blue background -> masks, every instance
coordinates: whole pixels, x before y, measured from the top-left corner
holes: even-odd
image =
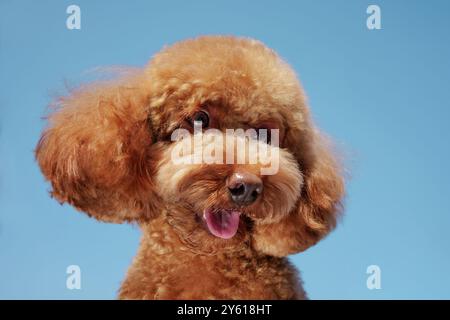
[[[367,30],[366,25],[366,8],[372,1],[160,1],[2,1],[0,9],[0,298],[113,298],[138,247],[139,231],[137,227],[99,223],[67,206],[61,206],[48,196],[49,185],[45,183],[33,158],[33,150],[45,123],[41,118],[53,96],[63,91],[65,82],[76,84],[84,79],[87,71],[99,66],[120,65],[141,66],[165,44],[203,34],[229,34],[250,36],[261,40],[279,52],[298,72],[308,94],[314,117],[320,126],[337,140],[347,155],[347,166],[350,173],[345,221],[327,239],[306,252],[292,257],[293,262],[300,268],[310,298],[376,299],[407,298],[450,298],[450,214],[449,204],[450,191],[449,153],[450,77],[449,62],[450,1],[374,1],[382,10],[382,30]],[[72,264],[80,265],[82,272],[82,290],[66,290],[66,267]],[[81,30],[67,30],[66,25],[66,7],[74,3],[81,7]],[[368,290],[366,268],[373,263],[381,267],[382,290]]]

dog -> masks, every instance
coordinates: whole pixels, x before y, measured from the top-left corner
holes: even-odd
[[[249,38],[229,36],[202,36],[175,43],[156,54],[144,68],[115,80],[103,81],[80,86],[55,101],[56,108],[48,117],[48,124],[41,136],[35,151],[37,161],[45,177],[52,185],[51,196],[61,203],[67,203],[99,221],[138,224],[143,233],[140,247],[117,294],[119,299],[303,299],[307,298],[298,272],[286,257],[311,247],[333,230],[342,214],[345,183],[340,162],[329,141],[313,123],[302,87],[291,67],[273,51],[260,42]],[[263,163],[245,161],[228,161],[191,161],[197,153],[191,138],[201,137],[197,146],[208,148],[221,134],[235,144],[214,149],[217,156],[264,146],[279,157],[275,173],[263,174]],[[263,140],[228,134],[227,129],[254,130],[257,134],[264,131],[269,139]],[[271,141],[268,131],[277,133],[276,143]],[[180,155],[176,162],[173,155]]]

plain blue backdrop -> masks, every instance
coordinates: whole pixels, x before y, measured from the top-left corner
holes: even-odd
[[[450,298],[450,212],[449,129],[450,103],[450,1],[444,1],[188,1],[10,1],[0,0],[0,298],[64,298],[113,298],[137,249],[140,235],[137,227],[99,223],[65,205],[61,206],[48,195],[49,186],[44,180],[34,160],[33,151],[45,122],[41,118],[53,96],[64,90],[64,83],[77,84],[86,77],[86,72],[100,66],[123,65],[142,66],[163,46],[182,39],[204,34],[233,34],[257,38],[276,50],[298,73],[306,89],[314,117],[318,124],[336,140],[347,155],[347,166],[351,174],[346,203],[346,216],[335,232],[318,245],[291,258],[302,273],[306,289],[312,299],[341,298],[345,299]],[[80,265],[82,272],[82,290],[66,290],[66,267],[72,264]],[[368,30],[366,26],[366,9],[370,3],[381,6],[382,30]],[[81,6],[81,30],[67,30],[66,25],[66,9],[71,3]],[[368,290],[366,268],[373,263],[381,268],[381,290]]]

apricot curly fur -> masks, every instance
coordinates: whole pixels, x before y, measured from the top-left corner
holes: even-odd
[[[57,108],[48,118],[48,125],[37,144],[36,158],[45,177],[52,185],[51,195],[62,203],[67,203],[101,221],[120,223],[137,222],[143,233],[139,250],[119,291],[120,299],[306,299],[298,273],[285,256],[305,250],[323,238],[334,228],[341,213],[344,194],[344,181],[340,166],[327,140],[313,124],[303,91],[295,73],[275,52],[256,40],[229,36],[204,36],[173,44],[154,56],[145,68],[121,79],[82,86],[55,102]],[[207,110],[211,118],[211,126],[223,132],[228,128],[258,128],[268,123],[281,132],[280,167],[275,175],[261,177],[259,164],[174,164],[170,154],[180,142],[171,141],[170,136],[175,129],[186,126],[186,120],[201,108]],[[237,234],[228,240],[213,236],[205,226],[201,213],[208,207],[232,208],[225,181],[237,170],[247,171],[262,178],[264,191],[256,202],[243,208]]]

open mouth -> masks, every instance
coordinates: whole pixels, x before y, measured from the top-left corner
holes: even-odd
[[[208,208],[204,210],[203,217],[206,223],[207,227],[211,234],[217,237],[225,239],[229,239],[233,237],[237,232],[239,225],[240,216],[241,212],[235,209],[218,209]]]

